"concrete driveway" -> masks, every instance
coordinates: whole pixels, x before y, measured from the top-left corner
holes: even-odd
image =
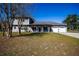
[[[74,37],[77,38],[79,38],[79,33],[73,33],[68,32],[64,33],[59,33],[61,34]]]

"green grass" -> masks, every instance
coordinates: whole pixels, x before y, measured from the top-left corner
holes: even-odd
[[[55,55],[79,55],[79,39],[63,35],[55,33],[23,33],[20,35],[17,34],[19,33],[13,33],[13,37],[9,39],[3,38],[4,37],[0,36],[0,55],[20,55],[18,56],[23,55],[31,55],[29,56],[34,55],[44,55],[42,56],[46,55],[50,55],[48,56]],[[1,36],[1,32],[0,34]]]

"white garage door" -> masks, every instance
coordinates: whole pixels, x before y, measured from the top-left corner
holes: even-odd
[[[63,28],[58,28],[59,32],[67,32],[67,28],[65,27]]]
[[[52,26],[52,31],[55,32],[67,32],[67,28],[66,27],[60,28],[53,28]]]

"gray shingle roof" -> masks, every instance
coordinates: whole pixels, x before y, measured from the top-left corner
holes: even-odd
[[[46,21],[42,21],[40,22],[36,22],[33,24],[40,25],[67,25],[63,23],[52,22]]]

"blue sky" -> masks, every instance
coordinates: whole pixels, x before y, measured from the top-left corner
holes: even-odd
[[[79,15],[79,4],[75,3],[74,4],[72,3],[67,4],[69,3],[35,3],[31,5],[31,10],[29,7],[29,10],[32,15],[36,21],[48,21],[61,22],[67,17],[67,15],[71,14],[75,14]]]

